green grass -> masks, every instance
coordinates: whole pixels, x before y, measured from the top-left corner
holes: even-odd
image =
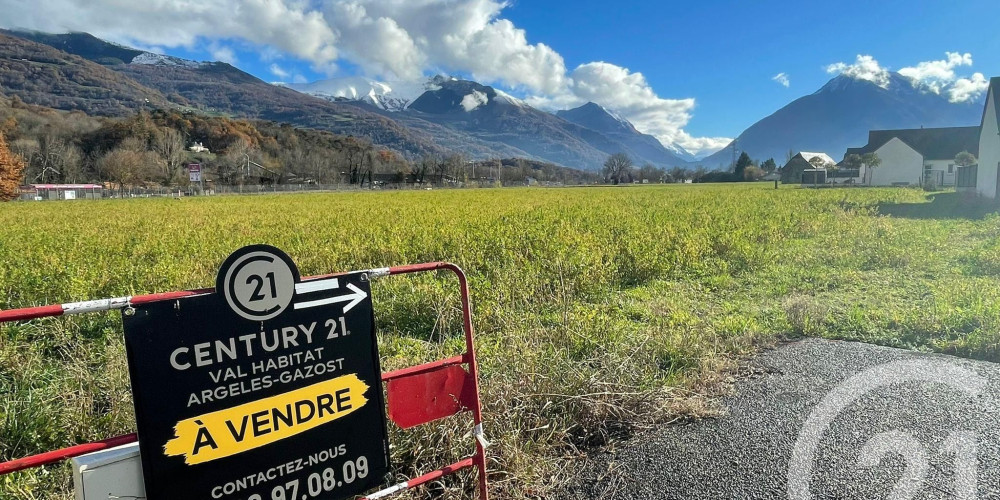
[[[250,243],[271,243],[292,255],[304,275],[436,260],[454,261],[470,274],[480,358],[492,481],[499,497],[541,497],[561,480],[561,464],[589,447],[658,421],[711,412],[711,400],[739,358],[783,338],[805,335],[849,339],[998,361],[1000,357],[1000,219],[981,205],[967,204],[953,194],[900,189],[769,189],[769,185],[608,187],[275,195],[174,200],[166,199],[0,204],[0,309],[212,285],[217,267],[232,250]],[[119,319],[114,313],[4,325],[0,331],[0,459],[8,459],[134,429]],[[454,279],[444,275],[385,278],[373,286],[384,370],[461,352],[460,312]],[[454,418],[442,425],[392,434],[398,477],[430,470],[471,450],[466,418]],[[61,466],[0,477],[0,498],[69,498],[68,468]],[[458,479],[417,493],[459,497],[471,481]]]

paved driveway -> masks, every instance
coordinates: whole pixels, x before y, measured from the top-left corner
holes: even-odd
[[[925,354],[858,343],[809,339],[790,343],[760,355],[751,363],[755,374],[737,382],[735,394],[725,400],[726,416],[683,425],[671,425],[636,437],[611,452],[600,453],[581,466],[578,483],[567,492],[569,498],[731,499],[762,498],[821,499],[877,499],[1000,498],[1000,365],[940,355]]]

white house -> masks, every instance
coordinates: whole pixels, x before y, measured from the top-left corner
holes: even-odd
[[[197,153],[210,153],[209,149],[203,146],[202,142],[196,142],[187,148],[189,151]]]
[[[844,158],[852,154],[862,155],[875,152],[881,160],[881,165],[869,172],[867,181],[872,185],[888,186],[893,185],[923,185],[929,183],[937,185],[954,185],[956,178],[956,166],[954,160],[957,154],[966,151],[974,154],[979,150],[980,134],[980,127],[968,127],[930,128],[891,130],[874,130],[869,132],[869,143],[861,148],[848,148]]]
[[[976,191],[979,195],[996,199],[1000,186],[1000,178],[997,173],[1000,168],[1000,119],[1000,77],[993,77],[990,83],[981,127],[978,158],[979,164],[976,176]]]

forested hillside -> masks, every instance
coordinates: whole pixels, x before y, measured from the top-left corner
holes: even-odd
[[[120,116],[144,109],[163,108],[171,105],[162,93],[139,84],[129,77],[96,63],[45,45],[5,35],[0,32],[0,92],[9,94],[15,91],[23,101],[43,106],[67,110],[80,110],[92,115],[111,116]]]
[[[106,66],[29,39],[0,33],[0,92],[10,96],[16,96],[26,103],[64,110],[80,110],[90,115],[109,116],[126,116],[142,110],[167,109],[193,110],[206,113],[285,122],[300,126],[324,129],[341,134],[362,137],[412,158],[430,154],[444,155],[448,150],[436,144],[432,137],[418,130],[410,130],[388,118],[352,105],[334,103],[268,84],[225,63],[209,63],[186,66],[150,64],[110,64]],[[85,52],[103,62],[114,63],[103,54],[108,50],[93,48]],[[59,44],[67,41],[65,34],[39,40]]]
[[[354,183],[377,176],[395,182],[414,182],[447,177],[454,180],[493,176],[498,160],[477,164],[469,162],[464,156],[428,154],[409,160],[388,149],[374,146],[369,140],[268,121],[242,120],[175,110],[153,110],[119,118],[91,116],[79,111],[62,111],[26,103],[17,97],[7,99],[0,95],[0,133],[6,137],[12,151],[24,158],[27,164],[24,183],[53,182],[107,182],[122,186],[157,187],[161,186],[184,187],[189,183],[184,168],[189,163],[201,163],[209,181],[220,184],[295,182],[325,184]],[[509,159],[502,162],[504,180],[521,182],[527,177],[564,182],[583,182],[593,180],[588,174],[546,163]],[[248,159],[260,166],[247,173],[244,167]],[[191,152],[188,147],[199,143],[209,151]]]

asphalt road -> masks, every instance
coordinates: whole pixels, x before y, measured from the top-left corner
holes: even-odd
[[[565,498],[599,499],[746,499],[769,498],[814,499],[879,499],[1000,498],[1000,364],[872,346],[867,344],[809,339],[790,343],[764,353],[751,362],[751,374],[737,382],[734,394],[725,400],[725,416],[682,425],[671,425],[637,436],[609,451],[598,453],[579,467],[577,483],[566,492]]]

